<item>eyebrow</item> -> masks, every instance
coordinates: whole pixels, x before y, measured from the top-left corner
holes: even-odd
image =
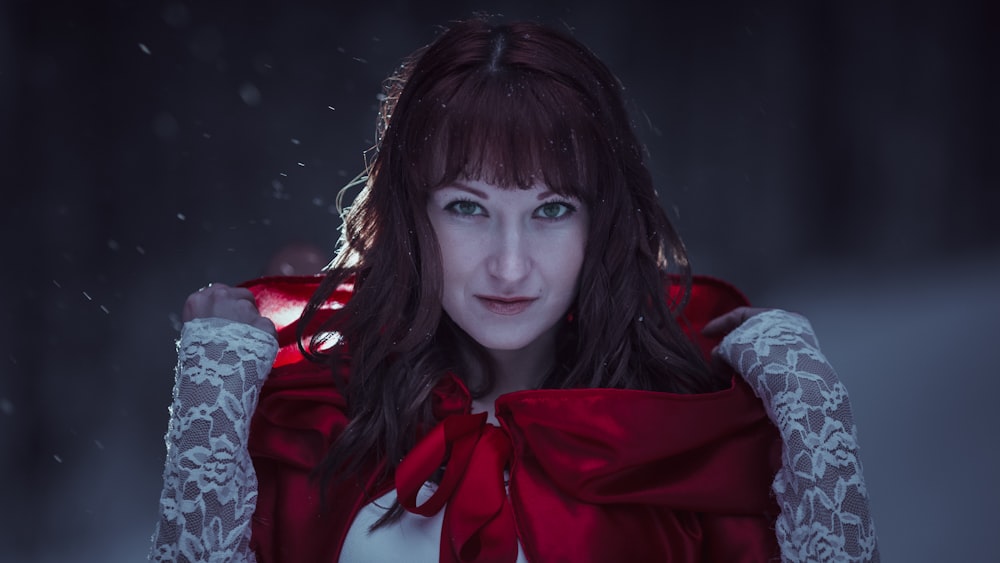
[[[459,180],[457,180],[445,187],[449,187],[461,190],[466,191],[482,199],[489,199],[487,194],[477,189],[472,187],[465,183]]]
[[[489,200],[488,195],[484,192],[473,187],[460,180],[456,180],[447,186],[444,186],[466,191],[483,199]],[[540,201],[557,194],[549,190],[547,190],[540,193],[536,198]]]

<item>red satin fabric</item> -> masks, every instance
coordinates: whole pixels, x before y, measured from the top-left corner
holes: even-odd
[[[778,467],[779,437],[750,389],[736,377],[730,389],[710,394],[691,395],[600,389],[522,391],[502,396],[495,405],[500,428],[485,424],[485,415],[471,415],[469,393],[457,377],[446,378],[434,391],[434,412],[441,422],[406,456],[394,479],[401,504],[413,513],[429,515],[445,509],[440,561],[514,561],[519,539],[529,561],[766,561],[778,556],[773,527],[776,508],[769,494],[770,481]],[[327,511],[320,510],[319,488],[309,475],[347,423],[345,405],[326,368],[305,362],[295,346],[294,321],[321,278],[269,278],[246,284],[256,295],[261,312],[277,321],[281,350],[252,421],[250,443],[260,487],[251,543],[261,563],[284,561],[336,561],[342,542],[359,508],[390,489],[394,483],[367,483],[367,492],[350,479],[326,492]],[[718,280],[696,276],[690,302],[684,310],[688,333],[706,354],[715,343],[698,332],[707,321],[747,302],[737,290]],[[422,505],[416,505],[416,491],[447,460],[446,469],[436,493]],[[350,297],[350,287],[335,293],[330,308]],[[509,466],[509,490],[505,491],[504,468]]]
[[[486,413],[475,414],[453,414],[444,419],[407,455],[396,471],[396,487],[400,504],[411,512],[425,516],[436,514],[448,502],[443,523],[440,549],[442,562],[497,561],[514,561],[517,556],[517,532],[511,505],[506,496],[504,471],[511,458],[512,444],[505,431],[486,423]],[[417,494],[422,486],[446,460],[445,472],[435,493],[423,505],[416,505]]]
[[[765,561],[776,552],[772,518],[775,514],[768,488],[774,473],[771,456],[776,453],[776,434],[752,393],[740,380],[728,390],[704,395],[681,395],[636,391],[596,389],[521,392],[503,396],[497,402],[497,416],[514,443],[510,498],[513,505],[527,558],[532,561],[703,561],[705,544],[716,542],[719,550],[738,541],[739,549],[728,549],[724,561]],[[588,540],[584,547],[565,540],[567,536]]]

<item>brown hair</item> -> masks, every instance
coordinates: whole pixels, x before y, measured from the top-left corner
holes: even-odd
[[[667,304],[668,269],[689,293],[690,275],[684,247],[659,203],[624,105],[621,84],[598,58],[572,37],[529,21],[496,26],[478,19],[456,23],[429,45],[417,51],[386,81],[374,157],[369,163],[363,188],[345,215],[338,255],[302,316],[301,332],[337,286],[353,276],[354,296],[325,325],[304,351],[317,362],[350,361],[351,371],[345,386],[351,421],[320,468],[325,479],[352,474],[364,466],[381,464],[388,477],[424,430],[434,424],[430,392],[448,370],[463,371],[456,347],[477,348],[441,311],[442,274],[439,248],[425,211],[429,192],[460,177],[480,179],[513,189],[530,187],[540,179],[554,192],[579,198],[590,212],[587,247],[572,317],[560,331],[558,367],[541,383],[546,388],[608,387],[691,393],[715,390],[729,382],[716,381],[697,350],[681,332],[674,314],[684,303]],[[323,351],[323,333],[337,332],[345,344]]]

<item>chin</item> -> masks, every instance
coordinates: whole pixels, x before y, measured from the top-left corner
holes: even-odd
[[[495,351],[515,351],[525,349],[538,339],[536,338],[524,338],[523,336],[510,338],[498,338],[491,336],[470,334],[471,337],[481,346],[485,349]]]

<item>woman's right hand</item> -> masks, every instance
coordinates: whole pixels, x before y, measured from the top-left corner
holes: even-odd
[[[276,338],[276,330],[272,321],[265,317],[261,316],[256,306],[253,293],[248,289],[231,287],[225,284],[213,283],[188,296],[185,302],[182,312],[182,321],[186,322],[198,318],[221,318],[247,324],[269,333]]]

